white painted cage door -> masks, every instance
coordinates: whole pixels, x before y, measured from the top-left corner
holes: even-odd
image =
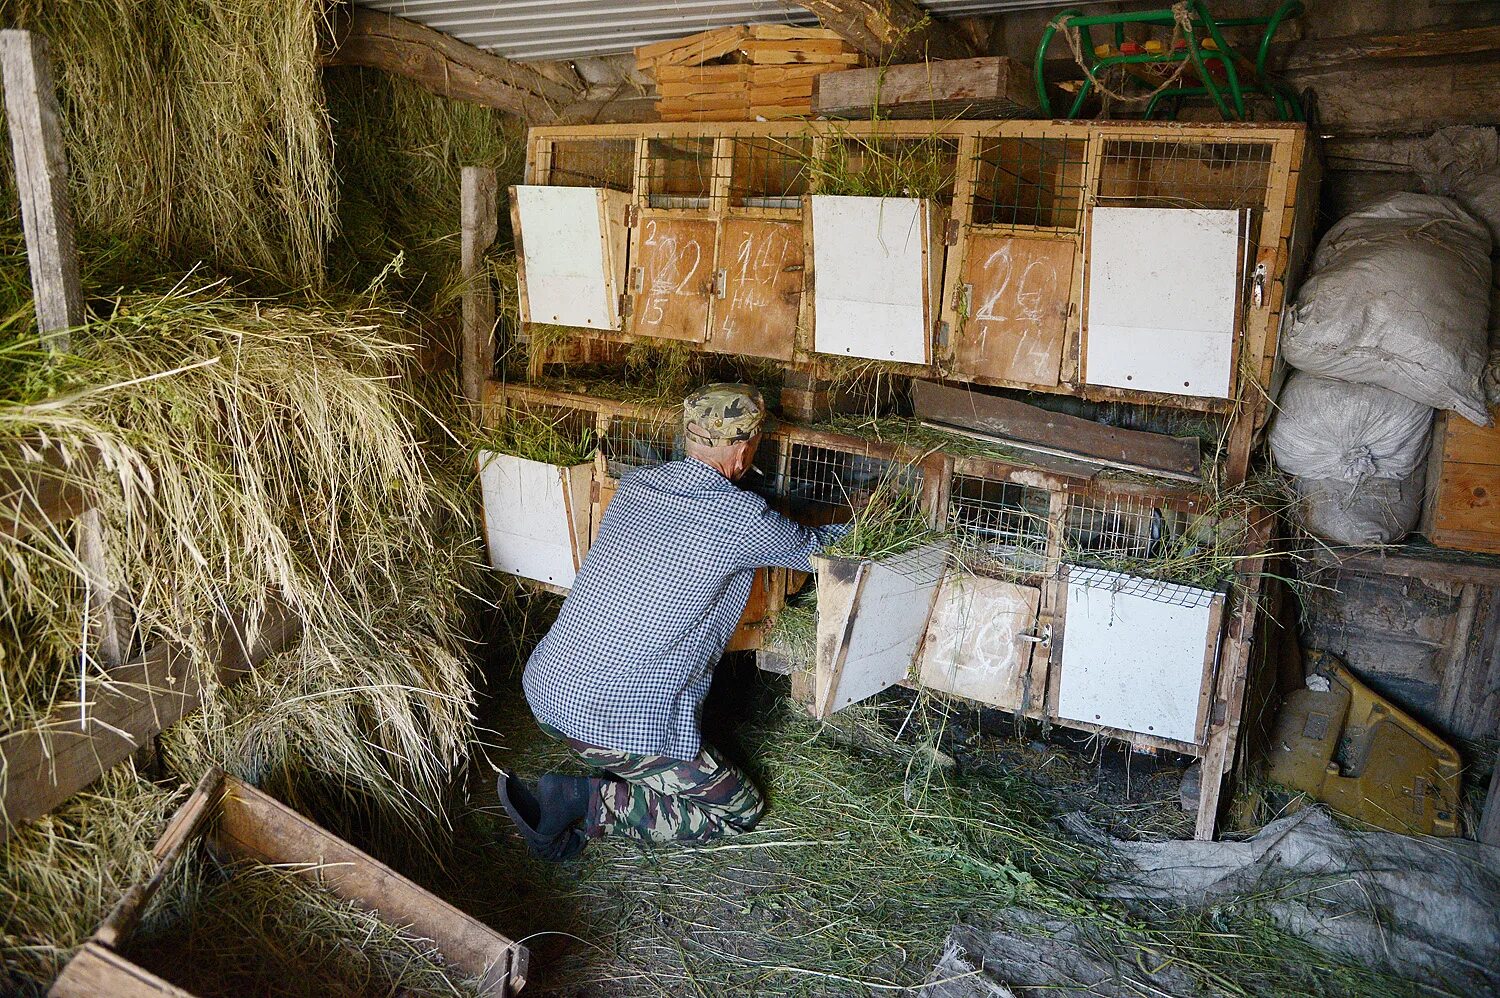
[[[814,259],[814,349],[818,352],[924,365],[929,360],[924,247],[929,237],[927,203],[919,199],[815,195],[811,197]]]
[[[1087,384],[1200,397],[1229,398],[1232,389],[1234,333],[1242,270],[1241,212],[1232,210],[1097,207],[1091,213],[1087,261],[1088,285],[1085,373]]]
[[[1100,569],[1067,566],[1067,594],[1057,709],[1058,719],[1100,725],[1194,743],[1200,741],[1199,716],[1209,657],[1216,653],[1217,635],[1214,625],[1222,595],[1208,590],[1145,579]]]
[[[619,328],[619,319],[610,300],[611,283],[600,190],[594,187],[517,186],[515,187],[529,321],[579,327]]]
[[[483,502],[486,542],[492,567],[514,575],[566,588],[571,587],[589,534],[591,464],[566,468],[483,450],[478,457]]]

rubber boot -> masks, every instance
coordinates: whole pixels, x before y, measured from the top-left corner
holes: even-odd
[[[584,834],[570,823],[562,822],[556,813],[548,814],[533,789],[513,775],[502,771],[497,780],[497,790],[503,807],[533,855],[552,861],[568,860],[580,852],[585,842]]]

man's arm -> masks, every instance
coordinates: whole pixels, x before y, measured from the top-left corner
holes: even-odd
[[[850,530],[850,524],[837,524],[813,528],[802,525],[764,506],[743,537],[739,556],[742,567],[751,568],[778,566],[806,572],[814,571],[809,558]]]

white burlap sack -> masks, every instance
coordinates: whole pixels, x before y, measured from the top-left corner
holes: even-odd
[[[1435,409],[1380,387],[1345,382],[1295,371],[1290,374],[1277,401],[1277,411],[1269,431],[1269,448],[1277,466],[1293,475],[1302,519],[1308,531],[1335,543],[1364,545],[1392,542],[1412,530],[1420,516],[1426,463]]]
[[[1487,226],[1493,243],[1500,245],[1500,135],[1493,126],[1455,126],[1436,131],[1413,150],[1411,165],[1419,176],[1426,192],[1452,198]]]
[[[1313,259],[1313,273],[1300,290],[1281,341],[1284,360],[1297,369],[1350,382],[1383,387],[1433,407],[1451,409],[1484,426],[1490,422],[1481,381],[1488,354],[1487,331],[1490,283],[1490,239],[1486,229],[1449,198],[1398,192],[1345,217],[1327,233]]]

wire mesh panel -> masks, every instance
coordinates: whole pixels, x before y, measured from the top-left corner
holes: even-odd
[[[1065,556],[1073,561],[1114,563],[1122,559],[1139,559],[1144,562],[1166,552],[1185,518],[1179,512],[1135,496],[1117,495],[1113,496],[1072,496],[1069,500],[1064,532]]]
[[[602,443],[608,472],[611,477],[618,478],[640,468],[652,467],[683,457],[683,444],[680,429],[673,420],[654,420],[621,416],[611,419]]]
[[[551,145],[550,170],[542,182],[552,186],[589,187],[600,187],[628,192],[632,190],[636,141],[632,138],[607,139],[601,138],[572,140],[554,140]]]
[[[804,513],[805,523],[830,523],[848,519],[854,501],[867,496],[888,479],[893,479],[904,490],[919,494],[922,481],[922,471],[914,466],[857,452],[839,450],[794,440],[783,441],[784,458],[778,471],[775,492],[785,506]]]
[[[972,167],[974,179],[972,220],[975,224],[1077,229],[1082,205],[1088,146],[1087,138],[1057,138],[1022,136],[1003,136],[981,139]]]
[[[1047,549],[1050,493],[1044,489],[1008,482],[955,474],[951,480],[946,519],[947,527],[956,536],[958,560],[971,572],[1011,575],[1036,575],[1044,571]]]
[[[807,193],[812,157],[811,141],[806,136],[744,136],[735,138],[729,204],[738,207],[795,210],[801,207],[801,197]]]
[[[1264,209],[1275,143],[1267,141],[1213,141],[1180,139],[1152,141],[1107,138],[1103,140],[1099,170],[1098,204],[1122,207],[1175,207],[1225,209]]]
[[[957,139],[938,137],[890,138],[846,136],[829,140],[812,167],[818,193],[857,196],[928,198],[943,203],[951,203],[957,166]]]
[[[650,206],[661,208],[708,208],[714,173],[715,138],[711,136],[672,136],[647,138],[643,155],[643,186]]]

